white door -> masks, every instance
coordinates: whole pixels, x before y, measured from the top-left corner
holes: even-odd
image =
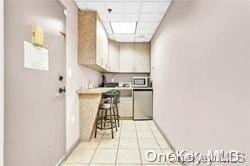
[[[54,166],[65,153],[65,98],[63,90],[65,86],[66,75],[65,52],[65,37],[60,33],[65,31],[65,20],[64,9],[60,6],[56,0],[49,1],[5,1],[5,92],[5,166]],[[24,41],[31,42],[31,25],[36,25],[44,28],[44,48],[48,49],[49,61],[49,71],[28,69],[24,67]],[[62,88],[60,95],[59,88]]]

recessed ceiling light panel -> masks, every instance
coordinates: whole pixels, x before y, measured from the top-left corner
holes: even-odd
[[[136,30],[137,22],[110,22],[112,30],[114,34],[135,34],[136,32]]]

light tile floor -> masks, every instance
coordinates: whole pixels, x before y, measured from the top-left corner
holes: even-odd
[[[153,121],[141,121],[123,120],[119,129],[115,134],[115,139],[111,139],[111,134],[110,130],[104,131],[98,130],[97,138],[92,138],[91,142],[81,142],[61,166],[113,166],[118,165],[125,166],[156,165],[154,166],[161,165],[181,165],[179,164],[173,164],[167,163],[163,161],[159,162],[150,162],[146,159],[146,155],[148,151],[154,151],[160,154],[166,154],[163,152],[170,152],[172,151],[167,143],[155,125]]]

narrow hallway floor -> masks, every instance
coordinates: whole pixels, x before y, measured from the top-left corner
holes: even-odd
[[[119,165],[123,166],[128,165],[128,166],[153,165],[157,166],[158,165],[181,165],[165,162],[158,159],[157,161],[151,162],[147,159],[147,152],[150,151],[156,152],[158,154],[166,154],[172,152],[168,144],[155,125],[153,121],[144,121],[122,120],[121,125],[117,132],[115,132],[115,138],[111,139],[111,130],[102,131],[98,130],[97,138],[92,138],[90,142],[81,142],[66,160],[62,166],[85,166],[89,165],[94,166],[112,166]],[[152,154],[148,156],[151,161],[156,157]]]

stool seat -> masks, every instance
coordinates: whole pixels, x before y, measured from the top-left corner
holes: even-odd
[[[113,108],[115,107],[115,104],[109,104],[103,103],[105,104],[100,104],[102,105],[98,108],[102,109],[106,109]]]

